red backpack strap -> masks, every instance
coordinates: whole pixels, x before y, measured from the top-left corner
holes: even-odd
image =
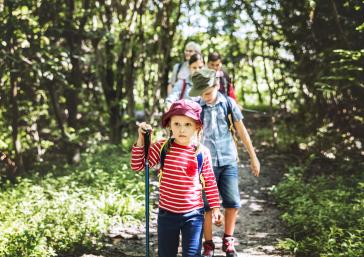
[[[181,93],[179,99],[179,100],[183,99],[186,89],[186,81],[187,80],[183,79],[183,83]]]

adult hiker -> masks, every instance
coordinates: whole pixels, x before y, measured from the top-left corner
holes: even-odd
[[[159,188],[159,209],[157,225],[158,229],[158,257],[177,257],[180,233],[182,236],[182,257],[189,257],[200,256],[201,251],[204,217],[204,203],[202,197],[202,186],[205,190],[207,200],[211,208],[212,220],[216,225],[221,225],[222,217],[219,208],[220,208],[218,191],[212,167],[210,152],[198,140],[202,127],[200,118],[201,108],[198,103],[183,99],[173,103],[169,111],[162,115],[162,126],[170,129],[171,133],[169,140],[162,140],[151,144],[148,157],[150,168],[161,162],[161,168],[159,174],[160,181]],[[139,125],[138,131],[139,135],[136,144],[132,147],[131,166],[133,170],[140,171],[144,169],[144,133],[153,128],[144,122]]]
[[[172,92],[166,99],[166,110],[168,110],[172,103],[178,100],[184,99],[197,100],[196,97],[192,97],[192,99],[189,95],[189,92],[192,86],[191,75],[202,68],[203,68],[204,64],[203,56],[199,53],[196,53],[191,56],[188,62],[189,66],[190,75],[187,78],[180,80],[177,81],[174,86]]]
[[[217,52],[213,52],[208,55],[208,58],[207,67],[216,71],[216,77],[218,78],[220,86],[219,91],[224,94],[227,95],[232,98],[236,101],[237,99],[235,93],[234,87],[232,83],[231,79],[227,72],[223,69],[222,59],[220,54]]]
[[[202,108],[201,118],[204,128],[202,143],[209,148],[211,155],[213,168],[225,212],[224,232],[222,249],[226,254],[227,257],[236,257],[237,255],[234,245],[234,237],[233,237],[238,210],[241,206],[238,184],[238,169],[237,160],[238,156],[233,137],[229,128],[233,124],[250,157],[252,173],[257,177],[260,172],[260,164],[255,152],[249,135],[242,121],[243,116],[235,101],[229,97],[225,96],[218,91],[220,86],[216,77],[216,71],[204,68],[193,74],[192,78],[193,86],[190,92],[190,96],[202,96],[199,102]],[[211,212],[207,202],[206,207],[204,230],[205,241],[203,244],[204,249],[203,256],[208,257],[212,256],[215,248],[212,238],[212,231]],[[227,118],[232,116],[232,122]]]
[[[201,53],[201,49],[200,45],[192,41],[191,41],[186,44],[186,45],[184,49],[184,61],[179,63],[175,64],[172,70],[172,74],[168,82],[167,89],[167,95],[169,95],[172,91],[172,89],[175,84],[178,80],[186,79],[190,74],[190,72],[188,62],[191,56],[196,53]]]

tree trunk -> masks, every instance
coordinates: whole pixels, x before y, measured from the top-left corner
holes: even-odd
[[[22,153],[22,146],[18,131],[19,129],[18,120],[19,122],[19,110],[17,97],[18,93],[17,79],[13,59],[9,59],[10,81],[10,101],[12,117],[11,125],[12,127],[12,138],[13,148],[15,152],[15,163],[18,168],[17,170],[20,174],[24,172],[24,163]],[[14,37],[14,30],[12,21],[14,19],[12,14],[13,12],[13,1],[5,1],[5,4],[8,8],[9,15],[7,23],[7,35],[6,42],[9,42],[8,47],[8,51],[12,57],[14,55],[14,50],[13,45],[16,43]]]
[[[275,146],[277,141],[277,133],[276,122],[276,118],[273,111],[273,106],[274,92],[269,80],[266,64],[266,60],[264,57],[263,59],[264,75],[269,91],[270,100],[269,103],[269,111],[271,119],[271,126],[273,142],[273,146]],[[264,44],[262,44],[261,47],[261,52],[264,53]]]
[[[74,17],[73,19],[75,5],[74,4],[74,0],[68,0],[67,3],[68,12],[67,13],[67,19],[65,33],[65,37],[69,48],[70,56],[72,67],[71,71],[68,77],[69,86],[65,90],[64,95],[66,99],[67,116],[67,120],[68,126],[74,129],[76,131],[73,133],[77,133],[79,127],[77,119],[78,111],[79,99],[78,92],[82,87],[82,73],[78,56],[80,53],[81,43],[82,41],[80,35],[82,31],[78,31],[78,33],[75,33],[74,22]],[[67,159],[69,163],[78,163],[80,160],[80,148],[79,143],[75,142],[71,142],[67,141],[65,146],[67,150]]]

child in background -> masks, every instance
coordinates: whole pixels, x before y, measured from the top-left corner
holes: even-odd
[[[202,108],[202,120],[204,128],[203,138],[202,142],[210,150],[213,168],[225,212],[225,223],[223,241],[223,251],[225,251],[227,257],[234,257],[238,256],[234,247],[234,238],[233,236],[238,209],[241,207],[238,180],[237,150],[230,131],[228,121],[226,117],[226,109],[230,104],[234,126],[250,157],[252,173],[257,177],[260,172],[260,164],[255,152],[249,135],[242,121],[243,117],[241,112],[234,101],[229,97],[225,96],[218,91],[220,86],[216,77],[216,71],[209,69],[201,69],[195,73],[192,77],[193,86],[190,92],[190,96],[201,96],[200,104]],[[203,257],[209,257],[213,256],[215,247],[212,238],[212,230],[211,213],[207,205],[205,217],[204,232],[205,241],[203,245],[204,248]]]
[[[173,88],[172,93],[168,96],[166,100],[166,104],[167,110],[168,110],[172,103],[178,100],[184,99],[188,99],[195,100],[189,96],[189,92],[192,86],[191,75],[192,75],[197,71],[204,67],[204,61],[202,55],[198,53],[196,53],[191,56],[188,63],[189,63],[189,68],[190,74],[186,79],[178,80],[175,84]]]
[[[202,162],[201,173],[204,179],[206,197],[210,207],[212,208],[212,221],[217,225],[221,225],[222,219],[219,208],[219,196],[214,174],[212,170],[211,157],[208,149],[199,143],[198,139],[202,128],[202,124],[200,118],[201,108],[198,103],[188,100],[180,100],[173,103],[168,112],[164,113],[162,120],[162,126],[170,129],[171,133],[166,145],[167,152],[161,169],[158,222],[158,257],[176,257],[178,251],[179,237],[182,233],[182,257],[191,257],[200,256],[204,221],[204,203],[202,197],[202,188],[200,180],[198,163],[196,156],[202,151]],[[151,126],[143,122],[139,126],[138,131],[139,135],[136,144],[132,147],[131,164],[132,169],[136,171],[140,171],[144,169],[144,134],[146,130],[152,130]],[[152,167],[161,162],[161,150],[167,140],[162,140],[151,145],[148,157],[150,166]]]
[[[236,101],[236,97],[234,87],[232,83],[231,79],[227,72],[223,70],[222,66],[222,62],[220,54],[216,52],[213,52],[208,55],[208,58],[207,67],[216,71],[216,76],[219,80],[220,87],[219,90],[221,93],[226,95],[232,98]]]
[[[190,72],[188,62],[190,58],[193,54],[200,53],[201,53],[201,49],[200,45],[192,41],[188,43],[187,43],[184,50],[184,61],[180,63],[175,64],[173,67],[172,74],[168,82],[167,89],[167,95],[169,95],[172,91],[174,84],[179,80],[186,79],[190,74]]]

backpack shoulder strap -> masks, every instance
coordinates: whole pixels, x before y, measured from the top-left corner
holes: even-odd
[[[169,146],[173,143],[174,139],[173,138],[169,138],[169,139],[165,141],[162,145],[161,149],[160,150],[160,167],[158,175],[159,185],[161,182],[162,176],[164,164],[165,158],[167,154]]]
[[[164,165],[164,161],[168,150],[168,145],[169,145],[174,142],[173,138],[169,138],[169,139],[165,141],[162,145],[161,149],[160,150],[160,169],[163,169]]]
[[[177,68],[176,75],[176,79],[177,81],[178,74],[180,71],[183,65],[183,61],[182,63],[179,63]]]
[[[203,159],[203,155],[201,151],[197,154],[198,168],[198,173],[200,174],[202,173]]]
[[[179,99],[180,100],[184,98],[184,96],[186,89],[187,86],[186,79],[183,79],[183,81],[181,93]]]
[[[199,104],[200,104],[202,110],[201,111],[200,115],[200,119],[203,124],[204,120],[204,117],[205,105],[201,106],[201,99],[200,99],[196,102]]]
[[[230,123],[234,121],[233,117],[232,106],[232,105],[231,101],[228,96],[223,94],[226,100],[226,104],[227,105],[223,104],[226,120],[227,118],[227,123],[229,127],[232,125],[234,125]],[[230,115],[230,119],[229,117]],[[231,118],[231,122],[230,120]]]
[[[202,151],[199,151],[199,152],[196,157],[197,157],[198,167],[198,171],[200,183],[202,185],[202,189],[206,188],[205,187],[205,181],[204,177],[202,173],[203,159],[203,155]]]

